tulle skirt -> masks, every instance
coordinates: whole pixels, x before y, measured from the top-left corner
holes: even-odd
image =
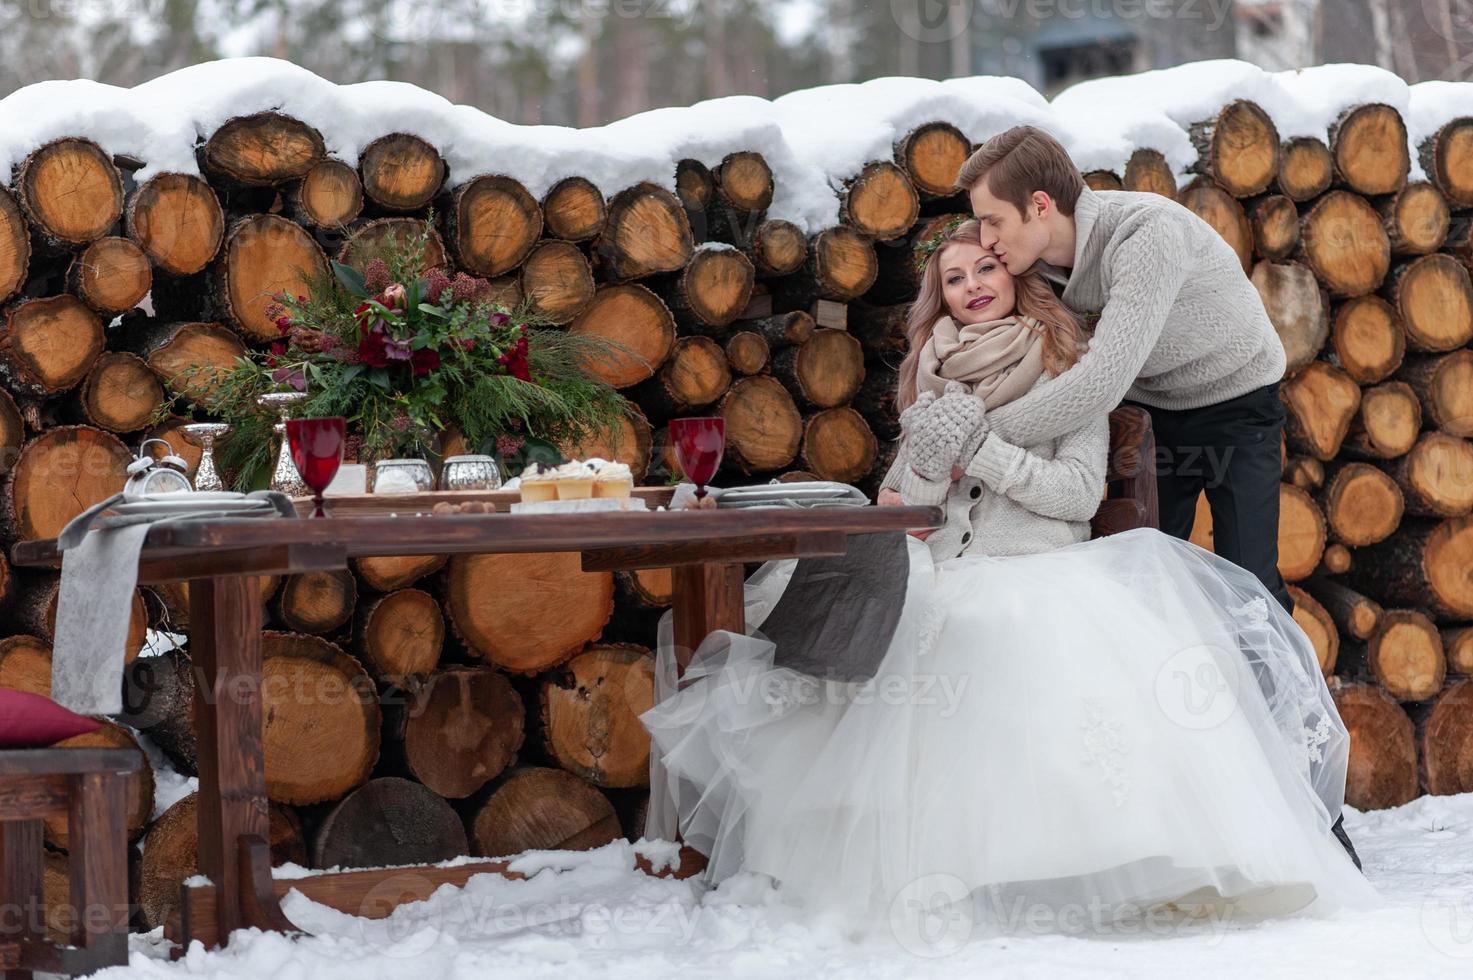
[[[773,664],[776,649],[759,628],[791,577],[795,560],[768,562],[746,584],[747,635],[718,630],[705,639],[678,680],[668,614],[660,626],[656,704],[640,716],[653,739],[648,837],[684,840],[710,857],[706,880],[713,885],[740,870],[768,875],[786,902],[809,912],[915,930],[918,913],[954,927],[959,909],[973,935],[1025,911],[1039,922],[1077,905],[1107,919],[1164,911],[1252,918],[1374,907],[1382,902],[1329,830],[1342,808],[1349,740],[1306,636],[1254,576],[1223,558],[1152,529],[1139,529],[1038,554],[1006,557],[964,556],[935,563],[924,543],[908,537],[909,581],[900,622],[874,677],[863,682],[820,679]]]

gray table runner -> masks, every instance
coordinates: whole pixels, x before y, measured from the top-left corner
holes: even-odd
[[[799,558],[782,596],[758,628],[748,630],[775,643],[774,663],[821,679],[840,681],[864,681],[874,676],[894,634],[906,596],[909,569],[906,536],[902,530],[850,535],[846,555]],[[869,506],[868,498],[852,487],[852,493],[841,501],[792,501],[789,506]],[[681,483],[670,501],[671,510],[681,506],[693,493],[693,485]],[[709,488],[719,507],[727,488]],[[801,487],[805,485],[773,483],[761,488],[779,492],[784,486]]]

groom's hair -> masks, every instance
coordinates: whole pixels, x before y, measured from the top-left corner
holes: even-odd
[[[1019,125],[994,136],[980,146],[961,167],[955,186],[958,191],[968,192],[984,179],[992,195],[1014,205],[1026,218],[1028,199],[1034,191],[1045,191],[1062,214],[1072,216],[1084,183],[1079,171],[1062,145],[1045,131],[1030,125]]]

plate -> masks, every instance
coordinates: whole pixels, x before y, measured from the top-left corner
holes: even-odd
[[[110,510],[121,516],[144,515],[160,515],[202,513],[240,513],[274,509],[270,501],[258,498],[247,498],[239,497],[200,499],[205,494],[195,493],[161,494],[152,499],[115,504]]]

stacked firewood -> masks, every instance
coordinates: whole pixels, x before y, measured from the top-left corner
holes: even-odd
[[[1177,194],[1180,201],[1214,226],[1238,252],[1281,337],[1289,364],[1280,394],[1287,413],[1279,534],[1280,569],[1296,602],[1296,618],[1310,636],[1353,739],[1346,800],[1360,809],[1401,805],[1419,795],[1473,791],[1473,466],[1473,291],[1469,271],[1473,253],[1473,157],[1466,149],[1473,118],[1449,121],[1415,148],[1427,180],[1409,180],[1411,150],[1401,115],[1389,105],[1360,105],[1340,115],[1323,140],[1302,137],[1281,142],[1271,119],[1251,102],[1238,101],[1189,131],[1199,153],[1196,178]],[[1204,497],[1199,506],[1196,541],[1211,547],[1211,516]],[[1097,186],[1108,186],[1109,175],[1091,175]]]
[[[334,258],[359,265],[435,211],[431,260],[493,280],[509,303],[525,298],[557,325],[618,340],[632,353],[588,366],[626,395],[634,409],[615,439],[563,447],[571,455],[622,459],[645,484],[679,475],[666,433],[672,417],[718,413],[726,419],[725,482],[823,477],[874,489],[894,454],[896,368],[906,349],[904,314],[917,289],[912,247],[967,204],[952,182],[975,142],[945,120],[921,124],[838,188],[840,223],[813,235],[770,213],[775,176],[760,153],[735,151],[717,162],[681,161],[670,192],[652,181],[614,190],[571,175],[537,196],[505,174],[451,174],[436,147],[407,132],[374,140],[353,167],[328,155],[321,135],[298,120],[268,112],[229,120],[198,146],[202,175],[163,173],[135,182],[142,161],[112,156],[85,138],[59,138],[31,152],[0,194],[0,525],[6,541],[53,536],[71,516],[120,487],[131,447],[156,434],[195,465],[199,452],[178,435],[184,417],[153,424],[168,389],[183,392],[200,420],[218,375],[241,353],[276,339],[268,298]],[[1265,113],[1242,101],[1195,127],[1200,176],[1181,191],[1161,152],[1141,147],[1121,173],[1089,172],[1089,184],[1176,196],[1234,243],[1278,327],[1291,363],[1283,394],[1291,417],[1282,510],[1282,563],[1355,737],[1349,799],[1358,806],[1391,806],[1418,794],[1473,790],[1473,684],[1473,594],[1468,582],[1473,447],[1473,287],[1473,162],[1462,140],[1473,121],[1451,122],[1422,148],[1429,181],[1409,183],[1405,128],[1393,109],[1367,105],[1345,115],[1324,140],[1280,140]],[[363,558],[344,571],[264,578],[266,771],[275,857],[324,867],[395,864],[550,847],[591,847],[642,830],[650,744],[636,716],[652,703],[655,626],[672,593],[669,571],[586,573],[574,555]],[[189,709],[196,680],[186,647],[129,664],[124,715],[89,740],[132,745],[139,730],[184,774],[195,768]],[[192,796],[152,820],[153,785],[138,781],[133,828],[141,923],[163,922],[196,862]],[[0,566],[9,637],[0,641],[0,684],[48,693],[57,576]],[[141,651],[147,626],[188,633],[188,595],[178,586],[139,590],[129,650]],[[56,827],[48,882],[64,888],[65,827]]]

